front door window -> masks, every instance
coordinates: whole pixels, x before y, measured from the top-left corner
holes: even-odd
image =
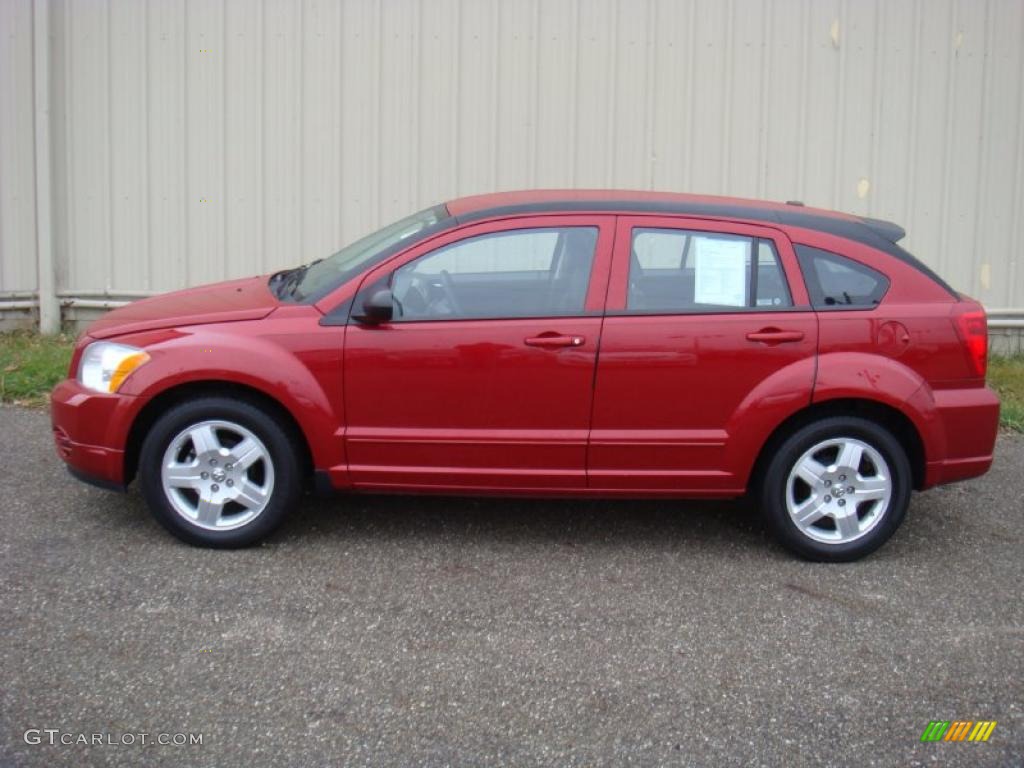
[[[394,273],[391,287],[395,302],[395,322],[454,319],[503,319],[579,315],[583,313],[598,234],[597,227],[562,227],[511,230],[477,236],[445,246],[403,266]]]

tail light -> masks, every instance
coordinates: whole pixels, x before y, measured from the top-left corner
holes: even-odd
[[[981,378],[985,376],[987,368],[987,350],[988,346],[987,319],[985,311],[976,303],[959,304],[955,316],[955,324],[966,351],[970,368],[974,375]]]

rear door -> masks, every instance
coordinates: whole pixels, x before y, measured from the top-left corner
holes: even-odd
[[[468,226],[425,243],[368,274],[354,302],[388,287],[395,297],[394,321],[374,326],[353,321],[347,326],[344,359],[347,452],[353,484],[366,488],[409,487],[492,490],[585,488],[585,463],[595,367],[614,231],[614,216],[527,216]]]
[[[818,321],[810,307],[791,245],[782,232],[768,227],[676,217],[623,216],[618,219],[606,314],[597,369],[587,478],[591,488],[728,495],[741,490],[768,426],[812,397]]]

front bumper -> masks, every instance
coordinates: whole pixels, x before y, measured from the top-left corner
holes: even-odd
[[[945,437],[945,454],[942,458],[928,459],[926,468],[925,487],[954,482],[979,476],[987,472],[992,465],[994,448],[998,431],[1000,402],[997,395],[988,386],[968,389],[938,390],[933,392],[939,422]]]
[[[73,379],[65,379],[51,392],[51,420],[56,450],[59,457],[65,461],[75,476],[102,487],[121,489],[125,488],[125,450],[131,423],[138,408],[137,398],[119,394],[102,394],[84,388]]]

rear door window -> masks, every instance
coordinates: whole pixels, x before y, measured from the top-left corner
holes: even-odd
[[[795,249],[813,307],[818,310],[853,309],[871,309],[879,304],[889,287],[889,279],[879,272],[860,263],[831,252],[796,243]]]
[[[661,228],[633,228],[632,235],[626,312],[639,313],[676,313],[730,311],[792,307],[792,301],[774,243],[768,239],[702,231]]]

